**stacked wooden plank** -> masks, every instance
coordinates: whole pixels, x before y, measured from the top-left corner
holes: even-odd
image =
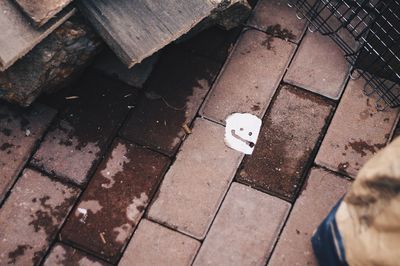
[[[45,54],[61,54],[70,43],[69,39],[71,34],[63,34],[63,29],[53,33],[56,29],[71,17],[76,11],[74,4],[77,3],[84,16],[124,64],[129,68],[153,54],[171,42],[181,37],[190,31],[195,32],[217,23],[229,28],[242,22],[249,14],[251,9],[246,0],[118,0],[1,0],[0,8],[0,98],[16,102],[25,106],[30,104],[38,94],[48,87],[56,87],[64,81],[60,78],[55,78],[45,73],[64,73],[63,66],[77,66],[77,70],[69,71],[65,78],[69,77],[79,70],[86,62],[81,62],[79,54],[84,53],[84,57],[88,62],[98,49],[68,49],[67,57],[60,59],[56,57],[46,58]],[[82,26],[88,22],[82,20],[76,27],[85,28],[84,32],[88,36],[80,36],[79,43],[93,42],[93,34],[90,25]],[[66,28],[73,32],[74,25]],[[40,43],[47,37],[45,44]],[[31,79],[34,85],[29,87]],[[54,84],[54,80],[58,80],[58,84]]]
[[[6,69],[27,53],[65,21],[75,12],[74,8],[64,10],[55,18],[50,21],[45,25],[39,28],[32,25],[28,18],[24,16],[12,1],[8,0],[2,0],[0,3],[0,61],[0,71],[4,71]]]
[[[73,0],[15,0],[25,14],[34,22],[36,26],[42,26],[46,23],[58,13]]]
[[[130,67],[156,52],[166,45],[180,37],[206,18],[239,2],[250,9],[246,1],[242,1],[180,0],[137,0],[133,1],[129,0],[81,0],[80,5],[81,9],[106,42],[126,65]]]

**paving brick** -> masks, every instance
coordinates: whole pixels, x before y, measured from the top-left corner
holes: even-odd
[[[320,34],[307,32],[284,78],[285,82],[295,85],[333,99],[337,99],[339,98],[344,87],[347,79],[349,68],[343,53],[340,49],[328,36],[324,36]]]
[[[300,20],[296,17],[296,8],[291,8],[287,5],[288,1],[286,0],[259,0],[257,5],[252,14],[247,24],[261,30],[280,38],[284,39],[288,39],[297,43],[298,43],[302,36],[305,30],[306,26],[306,19]]]
[[[0,105],[0,203],[1,203],[6,193],[12,185],[32,153],[37,142],[43,136],[45,131],[56,114],[55,110],[40,104],[35,104],[29,108],[24,109],[1,102]]]
[[[377,111],[374,104],[375,99],[365,96],[362,91],[364,84],[363,79],[357,80],[350,80],[324,139],[316,158],[316,163],[336,171],[355,177],[358,171],[369,158],[379,150],[383,148],[389,140],[390,134],[395,126],[397,119],[399,113],[397,109],[389,109],[386,111]]]
[[[81,79],[70,96],[77,96],[80,98],[69,100],[69,104],[59,117],[50,130],[33,158],[32,163],[47,172],[72,181],[78,184],[84,184],[87,180],[88,176],[103,154],[105,149],[118,129],[135,100],[137,92],[130,87],[122,83],[105,78],[93,72],[89,72]]]
[[[93,63],[92,66],[107,75],[114,77],[119,80],[127,84],[137,88],[142,88],[145,82],[151,73],[158,59],[158,54],[153,55],[147,58],[140,63],[135,65],[130,69],[124,64],[120,60],[110,49],[107,49],[99,55]]]
[[[139,225],[119,264],[120,266],[141,265],[145,266],[150,265],[168,265],[181,266],[191,265],[191,264],[200,245],[198,241],[145,219],[143,219]]]
[[[200,250],[193,265],[264,265],[272,250],[273,246],[286,219],[290,208],[290,204],[284,201],[237,183],[233,183]]]
[[[236,177],[238,181],[252,186],[272,194],[288,200],[294,200],[304,178],[305,172],[313,159],[313,153],[319,140],[322,136],[325,130],[327,120],[331,115],[333,107],[323,98],[311,93],[288,85],[285,85],[281,87],[276,99],[273,103],[271,108],[264,118],[262,128],[253,155],[245,157]]]
[[[280,265],[318,265],[314,257],[311,245],[311,238],[312,234],[336,203],[344,194],[349,187],[350,182],[331,173],[318,168],[313,168],[302,192],[295,204],[290,215],[269,262],[269,266]]]
[[[52,249],[45,261],[43,265],[46,266],[68,266],[72,265],[87,266],[107,266],[111,264],[109,264],[82,252],[78,250],[63,244],[56,244]]]
[[[204,56],[220,63],[224,63],[229,54],[233,47],[242,29],[238,27],[228,31],[222,29],[215,26],[205,30],[201,32],[194,36],[188,36],[190,38],[179,43],[177,45],[179,49],[184,49],[196,54]]]
[[[79,203],[71,214],[62,230],[61,236],[64,241],[72,242],[81,247],[94,253],[110,262],[115,263],[119,258],[123,249],[130,237],[152,197],[170,161],[168,157],[141,147],[117,139],[114,143],[111,151],[103,161],[94,175],[80,199]]]
[[[23,174],[14,187],[10,195],[0,210],[0,265],[4,265],[8,264],[15,265],[37,265],[44,256],[49,245],[54,238],[59,228],[62,224],[79,193],[79,189],[68,187],[36,172],[28,169]]]
[[[192,133],[184,143],[174,163],[168,172],[158,192],[157,198],[152,204],[149,210],[148,216],[153,219],[194,237],[200,239],[204,238],[207,230],[225,194],[234,175],[242,157],[240,153],[228,148],[224,143],[224,127],[213,123],[203,119],[197,119]]]
[[[223,70],[214,85],[201,111],[201,115],[218,122],[224,123],[227,116],[235,112],[248,112],[256,115],[260,117],[264,114],[273,95],[281,80],[281,78],[294,51],[295,45],[277,38],[274,38],[264,33],[254,30],[247,30],[240,38],[237,45],[225,65]]]
[[[153,73],[146,84],[146,90],[136,109],[126,123],[121,134],[126,138],[143,145],[157,149],[169,155],[174,154],[185,134],[182,128],[182,124],[190,124],[194,118],[202,102],[219,70],[219,65],[209,60],[191,54],[180,49],[171,48],[162,55]]]

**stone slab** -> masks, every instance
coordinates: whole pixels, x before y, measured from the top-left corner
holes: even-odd
[[[277,38],[274,38],[262,32],[254,30],[247,30],[242,35],[219,76],[207,98],[201,110],[201,115],[220,123],[224,123],[227,116],[235,112],[246,112],[262,117],[266,110],[274,93],[278,86],[295,49],[295,45]]]
[[[145,219],[143,219],[139,225],[119,264],[121,266],[126,266],[135,265],[139,266],[156,265],[167,265],[182,266],[191,265],[194,258],[200,245],[198,241]]]
[[[335,100],[338,100],[345,86],[349,72],[349,66],[345,59],[342,51],[328,36],[324,36],[318,33],[307,32],[299,47],[293,60],[290,65],[288,70],[284,78],[284,81],[291,84],[311,91]]]
[[[53,240],[80,192],[78,189],[66,186],[32,170],[26,169],[14,187],[11,193],[0,210],[0,265],[38,265],[46,253],[49,246]]]
[[[240,153],[228,148],[224,143],[224,127],[203,119],[196,119],[193,132],[187,139],[182,146],[178,154],[174,163],[167,173],[155,199],[148,212],[148,217],[152,219],[198,239],[203,239],[228,188],[242,157]]]
[[[303,181],[309,165],[312,163],[313,157],[327,127],[327,121],[331,116],[333,110],[333,106],[323,98],[304,90],[287,85],[282,85],[277,96],[268,112],[264,118],[260,134],[253,154],[245,157],[236,177],[238,181],[244,183],[285,199],[291,201],[295,200],[297,194]]]
[[[22,169],[33,152],[36,145],[43,136],[50,123],[56,114],[55,110],[41,104],[35,104],[29,108],[25,109],[1,102],[0,103],[0,204],[6,194],[15,181]]]
[[[383,148],[389,140],[391,133],[397,122],[399,112],[398,109],[388,109],[385,111],[377,111],[374,104],[375,99],[364,95],[363,90],[364,82],[363,78],[358,80],[350,80],[338,107],[317,155],[315,162],[320,165],[345,174],[355,178],[358,171],[369,158],[379,150]]]
[[[290,204],[275,197],[271,196],[237,183],[233,183],[197,256],[194,265],[265,265],[286,219],[290,208]]]
[[[65,224],[61,233],[63,241],[71,242],[112,263],[116,263],[122,254],[122,252],[156,190],[168,166],[170,161],[166,156],[132,144],[123,140],[117,139],[114,143],[111,150],[101,164],[81,197],[79,202]]]

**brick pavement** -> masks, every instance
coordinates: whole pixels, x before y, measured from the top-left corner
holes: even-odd
[[[112,74],[119,68],[111,69],[111,77],[105,77],[94,64],[68,89],[53,96],[45,96],[31,108],[24,110],[0,102],[0,264],[89,265],[209,265],[237,264],[246,265],[295,265],[316,264],[310,249],[310,234],[333,205],[349,187],[351,179],[366,160],[385,145],[398,130],[398,109],[378,113],[374,108],[374,99],[361,94],[362,81],[346,79],[347,68],[340,54],[331,49],[331,44],[316,34],[304,33],[306,22],[295,19],[293,13],[281,0],[260,0],[248,22],[250,30],[237,29],[227,32],[214,28],[205,31],[191,39],[183,39],[163,50],[146,83],[139,76],[136,84],[127,79],[131,73]],[[253,155],[245,156],[228,148],[223,142],[225,117],[233,112],[250,112],[262,118],[263,126]],[[113,63],[101,58],[104,67]],[[322,55],[330,50],[329,61]]]

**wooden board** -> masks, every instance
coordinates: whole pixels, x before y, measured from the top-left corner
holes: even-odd
[[[35,26],[39,27],[43,25],[51,19],[65,7],[73,0],[14,0],[20,7],[25,14],[34,22]]]
[[[201,0],[122,0],[80,0],[79,4],[84,14],[115,53],[129,68],[140,62],[144,59],[187,32],[202,20],[208,16],[216,9],[218,5],[212,3],[221,1]]]
[[[81,17],[74,15],[53,32],[44,40],[36,46],[26,55],[6,70],[0,73],[0,98],[24,106],[29,106],[42,92],[52,92],[64,88],[77,78],[83,70],[101,50],[104,44],[100,37],[90,25]]]
[[[10,0],[1,0],[0,5],[0,71],[3,71],[13,64],[17,60],[30,51],[30,50],[47,36],[67,19],[75,12],[75,8],[69,8],[61,12],[58,17],[50,21],[46,26],[36,29],[24,15],[20,11],[14,3]]]

